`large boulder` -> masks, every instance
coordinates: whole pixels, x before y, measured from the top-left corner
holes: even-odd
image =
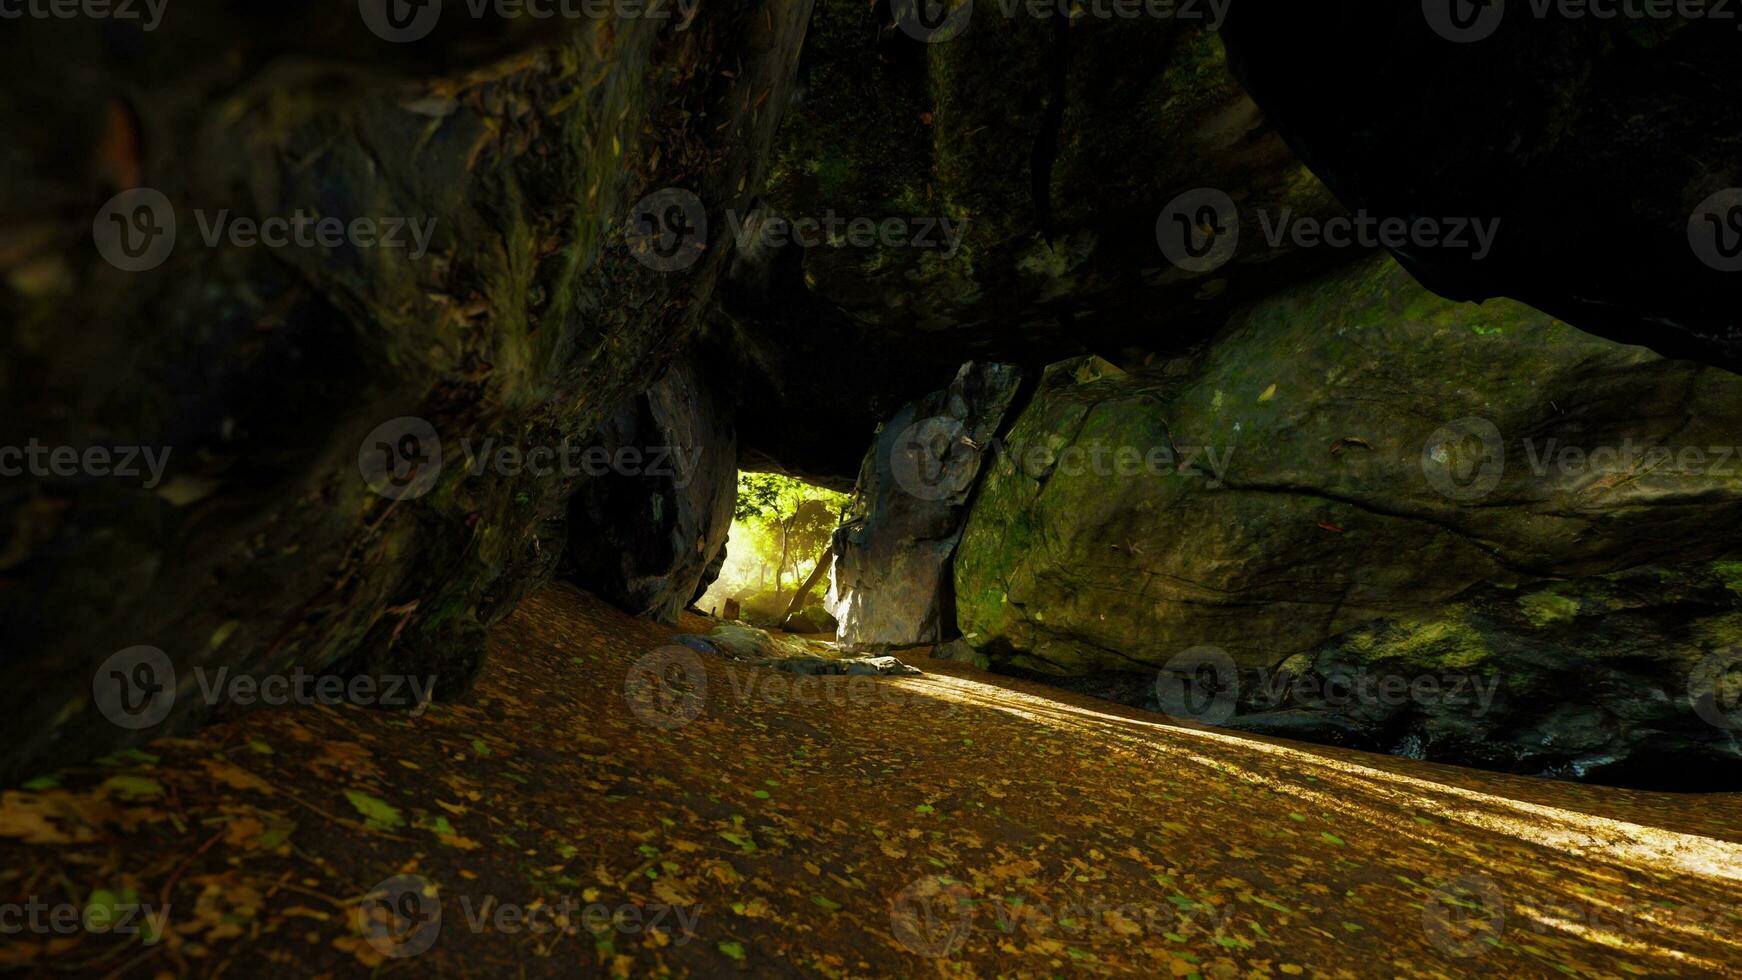
[[[1382,259],[1249,309],[1201,355],[1130,375],[1097,377],[1063,367],[1050,371],[987,469],[954,564],[959,626],[971,646],[995,662],[1057,674],[1161,666],[1183,651],[1206,644],[1224,650],[1238,665],[1269,668],[1372,619],[1431,610],[1474,586],[1600,575],[1650,563],[1718,559],[1742,544],[1742,487],[1731,447],[1742,426],[1742,377],[1591,337],[1514,302],[1458,305],[1430,295],[1391,261]]]
[[[827,604],[838,625],[837,638],[844,650],[875,649],[938,642],[954,630],[949,618],[950,560],[959,540],[973,491],[978,484],[986,447],[993,444],[1022,379],[1020,370],[1005,364],[971,363],[963,366],[950,386],[902,408],[879,433],[866,457],[845,521],[832,540],[833,565]]]
[[[1616,16],[1599,16],[1596,4],[1345,1],[1330,4],[1255,0],[1233,4],[1224,32],[1234,72],[1296,152],[1347,206],[1381,219],[1499,218],[1502,227],[1490,253],[1414,240],[1396,254],[1426,285],[1454,299],[1512,296],[1585,329],[1671,355],[1742,367],[1742,340],[1736,310],[1742,222],[1742,34],[1720,5],[1630,4]]]
[[[0,486],[0,620],[13,651],[0,670],[0,781],[185,726],[207,710],[198,672],[396,674],[435,679],[438,697],[462,694],[482,662],[486,629],[553,571],[571,482],[518,468],[472,472],[461,443],[488,440],[525,449],[583,442],[622,400],[648,387],[699,332],[701,311],[727,264],[725,209],[747,207],[762,180],[795,71],[809,4],[706,5],[686,28],[653,19],[475,22],[450,2],[441,27],[421,43],[395,44],[370,32],[356,5],[243,5],[197,0],[172,7],[156,32],[93,18],[9,20],[3,43],[12,69],[0,105],[8,133],[0,291],[0,409],[18,445],[115,450],[136,475],[116,478],[62,466]],[[338,219],[344,243],[268,247],[235,221]],[[711,236],[683,242],[669,208],[631,216],[639,200],[672,185],[698,194]],[[140,686],[118,692],[151,712],[114,721],[95,700],[114,678]],[[644,244],[695,263],[675,270]],[[367,243],[351,221],[380,219]],[[137,448],[168,464],[148,472]]]
[[[708,574],[718,575],[732,518],[737,483],[736,442],[728,414],[694,366],[680,360],[650,390],[620,405],[579,460],[586,474],[568,506],[567,544],[561,573],[567,579],[630,612],[669,623],[711,583]]]

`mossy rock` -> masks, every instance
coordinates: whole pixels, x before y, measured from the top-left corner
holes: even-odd
[[[1742,725],[1733,697],[1701,711],[1696,702],[1699,678],[1742,663],[1742,601],[1709,562],[1635,568],[1609,575],[1505,587],[1481,584],[1438,609],[1366,623],[1277,668],[1311,682],[1283,686],[1294,695],[1272,704],[1248,695],[1227,725],[1236,728],[1520,773],[1660,789],[1732,789],[1742,777],[1742,753],[1729,728]],[[1314,695],[1332,678],[1396,678],[1392,691],[1415,686],[1408,697],[1383,697],[1377,681],[1368,684],[1365,697],[1343,700]]]
[[[1720,446],[1742,427],[1742,378],[1589,336],[1516,303],[1456,304],[1431,295],[1388,259],[1377,259],[1243,310],[1201,354],[1108,378],[1066,363],[1049,372],[988,468],[957,556],[955,572],[959,627],[994,659],[1066,674],[1160,664],[1192,646],[1219,646],[1241,664],[1267,667],[1371,620],[1419,613],[1436,616],[1455,596],[1482,582],[1522,586],[1509,600],[1535,629],[1577,620],[1598,609],[1551,584],[1522,588],[1547,576],[1583,578],[1665,561],[1714,560],[1742,545],[1742,487],[1722,473],[1631,465],[1613,469],[1561,465],[1564,447]],[[1498,435],[1489,488],[1458,485],[1437,449],[1455,442],[1445,426],[1472,417],[1486,419]],[[1450,616],[1391,646],[1390,656],[1477,665],[1493,656]],[[1128,473],[1118,466],[1121,452],[1146,464]]]

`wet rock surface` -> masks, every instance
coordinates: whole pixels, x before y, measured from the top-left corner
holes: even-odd
[[[801,66],[801,97],[793,109],[765,197],[768,211],[782,219],[865,216],[900,219],[906,232],[857,248],[844,241],[806,250],[803,264],[817,294],[892,338],[945,346],[960,360],[1056,356],[1086,349],[1109,356],[1128,344],[1153,349],[1201,340],[1238,304],[1356,257],[1254,241],[1212,278],[1186,274],[1172,265],[1157,244],[1156,218],[1177,195],[1214,183],[1250,206],[1289,207],[1302,217],[1329,217],[1343,209],[1301,165],[1230,75],[1218,36],[1194,18],[1064,18],[978,4],[968,29],[942,43],[918,44],[878,6],[843,0],[818,3]]]
[[[673,638],[675,642],[703,652],[713,653],[741,661],[758,662],[789,658],[810,656],[814,652],[809,644],[802,640],[787,636],[778,636],[766,630],[738,623],[721,623],[705,634],[682,634]]]
[[[786,672],[809,676],[921,676],[923,671],[910,666],[891,656],[862,656],[833,659],[817,657],[786,659],[772,662],[766,665]]]
[[[1269,668],[1236,666],[1215,648],[1196,648],[1155,671],[1097,671],[1064,677],[1005,667],[1008,673],[1190,722],[1430,761],[1540,777],[1679,792],[1728,791],[1742,784],[1742,646],[1737,645],[1739,568],[1734,561],[1674,567],[1646,567],[1594,578],[1531,583],[1514,589],[1483,585],[1432,611],[1374,621]],[[980,655],[958,644],[947,658],[966,661]]]

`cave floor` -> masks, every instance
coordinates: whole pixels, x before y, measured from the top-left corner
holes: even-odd
[[[1555,783],[1175,726],[1102,702],[921,657],[916,678],[800,678],[704,657],[684,696],[630,706],[625,680],[676,632],[707,630],[695,617],[673,629],[631,619],[570,588],[537,594],[493,634],[491,658],[472,696],[410,717],[358,708],[262,711],[35,781],[0,804],[0,895],[93,905],[131,900],[168,910],[156,937],[10,935],[0,941],[0,962],[102,975],[847,975],[1440,976],[1692,976],[1742,972],[1742,796],[1673,796]],[[432,884],[441,914],[398,923],[405,946],[384,937],[377,882],[413,874]],[[528,926],[515,907],[543,907]]]

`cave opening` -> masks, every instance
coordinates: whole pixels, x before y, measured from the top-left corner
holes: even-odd
[[[832,539],[847,517],[848,495],[781,474],[742,471],[738,474],[736,502],[718,576],[693,606],[716,618],[833,639],[838,625],[829,608],[829,576],[833,563]]]

